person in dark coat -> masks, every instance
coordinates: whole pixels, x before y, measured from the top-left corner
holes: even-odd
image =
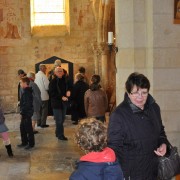
[[[125,180],[157,180],[158,162],[158,156],[165,156],[168,142],[161,119],[160,108],[151,95],[149,94],[150,84],[149,80],[142,74],[136,73],[132,73],[128,78],[125,85],[126,87],[126,91],[123,102],[117,107],[110,117],[109,125],[108,130],[108,147],[112,148],[115,152],[120,163],[122,168]]]
[[[84,83],[85,81],[88,85],[89,83],[89,81],[86,75],[86,69],[85,68],[81,66],[78,70],[78,72],[82,74],[84,77]]]
[[[19,106],[21,96],[22,94],[22,89],[20,85],[20,81],[18,84],[18,104]],[[18,71],[18,75],[20,79],[21,79],[21,78],[26,76],[26,72],[25,74],[24,70],[20,69]]]
[[[51,81],[55,76],[54,71],[56,67],[61,67],[61,60],[58,59],[54,61],[54,65],[52,69],[48,72],[48,77],[50,83]],[[48,116],[53,116],[53,110],[51,106],[51,97],[49,97],[48,106]]]
[[[76,142],[82,150],[86,152],[86,155],[82,156],[77,164],[77,168],[71,175],[69,179],[72,180],[123,180],[123,174],[120,165],[117,160],[114,152],[111,148],[107,147],[107,129],[105,125],[100,121],[95,119],[96,118],[91,118],[87,119],[84,119],[79,122],[77,130],[75,133],[75,140]]]
[[[21,140],[21,144],[17,145],[19,148],[23,148],[27,150],[29,150],[33,148],[35,144],[34,135],[32,125],[32,120],[31,118],[33,114],[33,97],[32,93],[33,91],[31,87],[29,87],[30,81],[28,77],[22,77],[20,81],[21,89],[22,87],[23,91],[20,101],[20,109],[21,119],[20,126]]]
[[[81,73],[77,73],[75,76],[75,82],[72,89],[71,98],[71,104],[72,108],[71,106],[72,121],[74,121],[73,124],[78,124],[78,120],[79,120],[86,117],[86,114],[84,104],[84,96],[85,92],[89,89],[89,85],[85,82],[84,81],[84,77]]]
[[[55,76],[51,81],[49,85],[49,92],[51,99],[51,104],[53,111],[54,118],[56,122],[56,129],[55,133],[57,138],[60,140],[66,141],[68,140],[67,137],[64,136],[64,128],[63,124],[65,119],[66,112],[68,99],[70,96],[70,90],[68,89],[65,77],[63,76],[64,74],[63,69],[60,67],[56,67],[54,73],[55,71]]]

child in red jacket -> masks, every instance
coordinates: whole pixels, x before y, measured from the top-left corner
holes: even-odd
[[[77,170],[75,170],[72,174],[70,178],[70,180],[75,180],[79,179],[84,180],[123,180],[123,174],[119,164],[116,158],[114,151],[108,147],[107,146],[107,129],[105,125],[100,121],[95,119],[96,118],[88,118],[90,119],[85,119],[81,120],[78,126],[77,130],[75,134],[75,139],[80,148],[85,151],[86,155],[82,156],[77,164]]]

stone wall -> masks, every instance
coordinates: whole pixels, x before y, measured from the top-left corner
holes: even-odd
[[[165,1],[161,1],[157,4],[154,0],[153,7],[153,21],[154,31],[153,29],[154,37],[153,46],[154,46],[153,50],[154,64],[153,74],[154,96],[161,107],[162,113],[162,118],[167,132],[170,139],[172,143],[177,145],[180,149],[180,80],[179,82],[180,74],[180,59],[179,61],[180,53],[180,24],[173,24],[174,10],[174,1],[167,0]]]
[[[30,19],[30,7],[29,0],[15,0],[8,0],[4,1],[0,1],[0,73],[1,73],[0,80],[0,99],[6,112],[10,112],[15,111],[17,100],[17,86],[18,82],[17,71],[18,69],[22,69],[26,72],[35,70],[35,64],[44,60],[52,56],[56,56],[74,63],[74,73],[76,73],[79,66],[84,66],[87,71],[87,76],[90,77],[94,72],[94,58],[91,46],[94,41],[96,41],[96,26],[95,19],[93,14],[91,1],[87,0],[70,0],[70,23],[70,31],[63,36],[54,36],[48,37],[45,31],[41,33],[46,34],[46,37],[37,37],[32,36],[31,32]]]

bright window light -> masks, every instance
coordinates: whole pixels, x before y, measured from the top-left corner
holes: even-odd
[[[33,7],[32,14],[32,21],[33,21],[32,25],[34,26],[38,26],[55,25],[65,25],[65,0],[33,0],[32,9]]]

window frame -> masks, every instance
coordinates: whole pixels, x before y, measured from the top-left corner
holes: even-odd
[[[59,24],[55,25],[34,25],[34,0],[30,0],[31,14],[31,32],[32,36],[42,37],[47,36],[60,36],[64,35],[68,33],[70,33],[70,23],[69,16],[70,18],[69,11],[69,0],[64,0],[65,6],[65,21],[63,25]],[[50,0],[49,0],[50,2],[52,1]]]

